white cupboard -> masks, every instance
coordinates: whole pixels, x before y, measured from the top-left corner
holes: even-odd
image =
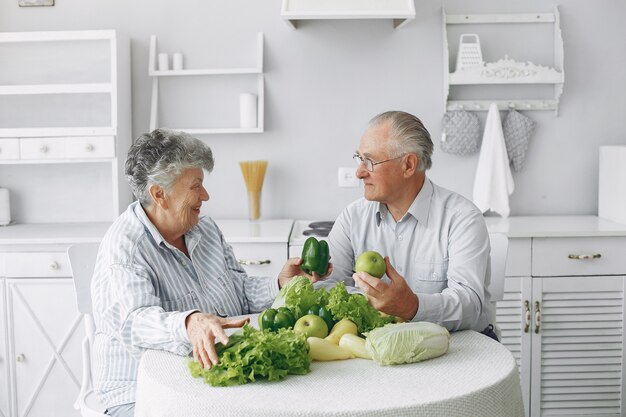
[[[566,231],[558,232],[558,218],[551,227],[544,225],[538,231],[527,224],[514,224],[506,230],[511,242],[507,263],[504,300],[497,303],[497,321],[502,330],[502,342],[514,355],[518,363],[527,416],[622,416],[625,410],[624,368],[622,361],[624,350],[624,286],[626,282],[626,226],[605,223],[599,226],[611,226],[614,230],[598,227],[594,231],[587,226],[597,221],[586,215]]]
[[[9,385],[8,362],[6,343],[6,326],[5,309],[0,307],[0,417],[5,417],[9,416]],[[5,290],[5,280],[0,277],[0,306],[6,305]]]

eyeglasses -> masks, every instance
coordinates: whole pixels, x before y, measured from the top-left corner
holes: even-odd
[[[377,162],[373,162],[372,160],[368,158],[364,158],[357,152],[355,152],[353,156],[354,161],[356,162],[357,166],[364,164],[367,171],[372,172],[374,171],[374,166],[387,162],[401,158],[406,154],[401,155],[397,157]]]

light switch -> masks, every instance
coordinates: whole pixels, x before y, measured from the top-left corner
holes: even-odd
[[[356,176],[356,168],[345,168],[338,168],[338,187],[360,187],[360,180]]]

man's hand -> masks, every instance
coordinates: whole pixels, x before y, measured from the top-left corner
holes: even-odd
[[[353,273],[353,278],[358,286],[364,291],[368,298],[371,305],[380,311],[390,315],[394,315],[407,320],[413,319],[419,307],[419,300],[417,296],[408,285],[406,281],[393,267],[390,263],[388,257],[385,257],[386,269],[386,273],[390,281],[389,284],[364,272]]]
[[[303,271],[300,266],[303,262],[301,258],[297,257],[288,259],[278,276],[278,280],[279,288],[281,288],[291,280],[295,276],[300,275],[305,276],[313,283],[324,279],[329,276],[332,272],[333,268],[332,263],[329,263],[327,272],[324,276],[320,276],[315,271],[311,276]]]
[[[193,348],[193,354],[194,360],[198,361],[203,367],[210,368],[219,362],[215,347],[215,342],[220,342],[223,344],[228,344],[228,337],[223,328],[235,328],[242,327],[250,318],[238,319],[221,318],[217,316],[205,313],[196,312],[187,316],[185,324],[189,338]]]

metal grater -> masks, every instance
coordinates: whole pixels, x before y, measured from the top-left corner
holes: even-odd
[[[471,67],[483,65],[483,61],[479,37],[477,34],[462,34],[460,37],[458,55],[457,53],[456,71]]]

